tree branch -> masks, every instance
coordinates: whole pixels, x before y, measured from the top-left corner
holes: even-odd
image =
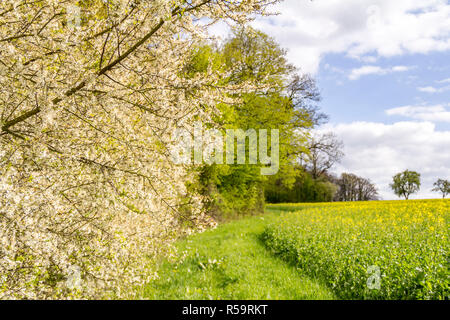
[[[3,124],[2,128],[1,126],[2,131],[7,132],[8,132],[10,127],[20,122],[24,121],[29,118],[38,113],[41,111],[40,107],[37,107],[25,113]]]
[[[98,72],[98,76],[104,75],[116,65],[125,59],[132,53],[136,50],[141,46],[161,28],[165,22],[162,18],[159,23],[148,33],[140,40],[131,47],[124,53],[115,60],[103,68]],[[38,107],[30,111],[26,112],[12,120],[5,123],[1,128],[3,132],[12,133],[8,129],[12,126],[25,120],[35,115],[42,110]],[[212,1],[210,0],[205,0],[197,5],[180,11],[180,7],[173,8],[171,16],[173,17],[178,14],[192,11]],[[65,96],[69,97],[81,89],[87,84],[83,80],[80,84],[72,88],[65,93]],[[53,104],[59,103],[64,98],[56,98],[53,100]],[[10,38],[4,39],[0,39],[0,42],[10,40],[18,36]]]

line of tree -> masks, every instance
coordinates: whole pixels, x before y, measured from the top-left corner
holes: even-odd
[[[336,193],[335,200],[340,201],[362,201],[377,200],[379,199],[377,190],[374,184],[368,179],[349,173],[342,173],[339,179],[335,180],[338,187],[338,192]]]
[[[304,149],[298,156],[298,164],[293,166],[293,176],[291,171],[277,175],[269,179],[265,186],[266,201],[274,203],[287,202],[317,202],[340,201],[357,201],[378,200],[379,198],[377,189],[371,181],[365,178],[349,173],[343,173],[339,178],[328,171],[337,163],[339,163],[344,155],[343,151],[343,142],[337,138],[335,134],[331,132],[312,132],[309,137]],[[326,117],[320,120],[325,121]],[[289,178],[293,179],[293,184]]]
[[[278,129],[280,134],[279,158],[280,174],[285,182],[293,184],[298,173],[292,166],[307,147],[309,130],[323,121],[327,117],[319,111],[316,103],[321,99],[314,80],[308,75],[302,74],[292,65],[287,62],[286,53],[273,39],[262,32],[249,27],[235,28],[229,38],[219,46],[205,44],[195,49],[185,70],[188,75],[194,77],[219,67],[229,75],[221,80],[224,85],[235,85],[240,86],[250,81],[260,83],[261,87],[249,90],[239,95],[240,103],[227,104],[221,103],[216,105],[220,112],[215,116],[214,121],[219,130],[238,128],[243,130],[252,129]],[[190,187],[204,197],[204,204],[209,214],[220,220],[261,212],[265,202],[264,192],[269,178],[260,174],[260,165],[250,165],[206,164],[197,168],[199,175],[198,181]]]

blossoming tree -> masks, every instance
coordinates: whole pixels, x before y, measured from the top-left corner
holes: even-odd
[[[270,0],[92,0],[68,1],[46,0],[7,0],[0,3],[0,298],[99,297],[105,292],[124,296],[130,286],[142,283],[150,273],[144,270],[150,256],[170,251],[167,243],[182,231],[205,227],[209,222],[202,210],[198,196],[188,194],[184,183],[192,178],[189,168],[173,164],[168,158],[172,131],[177,125],[190,126],[194,119],[208,120],[215,111],[216,102],[230,102],[227,93],[244,91],[252,83],[222,86],[219,80],[225,76],[216,69],[195,77],[185,77],[180,71],[186,63],[191,49],[208,38],[207,26],[223,19],[243,24],[254,14],[264,14]]]

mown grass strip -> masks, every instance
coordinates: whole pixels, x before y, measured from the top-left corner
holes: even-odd
[[[141,297],[147,299],[334,299],[334,295],[327,287],[299,272],[297,268],[286,263],[266,250],[260,240],[260,236],[267,224],[277,219],[279,212],[272,212],[263,216],[247,218],[222,225],[216,229],[192,236],[177,243],[178,253],[175,261],[164,261],[161,265],[159,271],[159,279],[149,283],[142,289]]]

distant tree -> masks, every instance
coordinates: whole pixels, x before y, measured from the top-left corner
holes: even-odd
[[[369,180],[350,173],[343,173],[340,178],[335,181],[339,189],[336,195],[336,200],[341,201],[359,201],[378,200],[378,193],[376,188],[374,184]]]
[[[434,188],[431,190],[433,191],[442,193],[442,197],[445,198],[446,196],[446,195],[450,194],[450,182],[449,180],[439,179],[433,184]]]
[[[357,199],[360,201],[377,200],[378,198],[378,193],[376,188],[374,184],[368,179],[360,177],[358,177],[356,187],[357,195]]]
[[[393,182],[390,186],[396,195],[400,197],[405,197],[406,200],[408,200],[410,195],[419,191],[421,183],[420,180],[420,174],[414,171],[406,170],[393,176]]]
[[[304,171],[302,167],[298,167],[294,169],[299,172],[295,179],[294,185],[286,185],[281,177],[278,179],[271,179],[266,183],[265,192],[266,201],[270,203],[283,203],[287,202],[291,203],[308,202],[332,202],[339,187],[336,184],[328,180],[328,177],[323,176],[319,179],[313,179],[309,172]]]
[[[305,163],[306,169],[310,172],[313,178],[316,179],[325,174],[333,165],[341,160],[344,154],[342,151],[343,147],[343,142],[337,138],[334,133],[328,132],[330,133],[318,134],[313,134],[307,146],[308,150],[300,160]]]

